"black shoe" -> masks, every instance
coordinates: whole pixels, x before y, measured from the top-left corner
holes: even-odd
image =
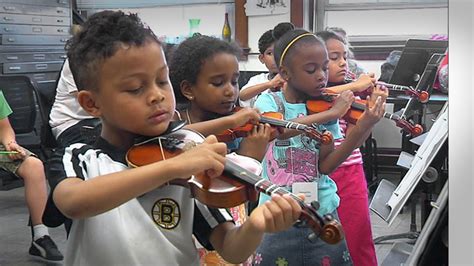
[[[53,261],[59,261],[63,260],[63,256],[52,239],[47,235],[44,236],[32,242],[31,246],[28,253],[34,256],[38,256],[46,260]]]

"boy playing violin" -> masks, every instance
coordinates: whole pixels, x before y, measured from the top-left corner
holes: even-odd
[[[62,213],[73,220],[65,257],[65,265],[198,265],[199,259],[192,237],[192,233],[207,249],[216,249],[228,262],[237,263],[244,261],[256,248],[266,232],[275,232],[287,229],[298,219],[301,210],[296,201],[287,197],[273,197],[271,202],[255,210],[246,222],[240,226],[235,226],[226,210],[209,208],[190,197],[189,188],[166,184],[173,179],[186,179],[192,174],[205,171],[211,178],[221,175],[225,161],[226,146],[210,136],[200,145],[173,158],[132,169],[127,169],[125,154],[138,136],[158,136],[165,132],[173,115],[175,103],[172,87],[169,82],[167,65],[160,42],[148,27],[144,26],[136,15],[127,15],[119,11],[104,11],[92,15],[84,25],[83,31],[71,39],[67,46],[70,63],[78,89],[78,101],[89,114],[102,120],[102,134],[94,145],[76,143],[59,151],[53,159],[51,169],[54,186],[52,192],[53,202]],[[153,202],[139,202],[139,197]]]

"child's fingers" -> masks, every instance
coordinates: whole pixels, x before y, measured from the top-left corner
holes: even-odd
[[[289,195],[284,195],[284,197],[289,203],[291,207],[292,213],[292,217],[291,217],[293,221],[297,220],[300,217],[301,213],[301,207],[299,203]],[[305,197],[304,194],[299,194],[297,195],[303,202]]]
[[[217,142],[217,140],[215,136],[213,135],[209,135],[204,141],[202,145],[206,146],[209,149],[213,151],[218,154],[223,155],[227,154],[227,148],[226,144],[221,142]]]
[[[204,139],[203,143],[211,144],[215,143],[219,142],[218,141],[215,135],[210,135]]]

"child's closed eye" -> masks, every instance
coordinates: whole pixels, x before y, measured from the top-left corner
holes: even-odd
[[[127,89],[126,92],[133,95],[136,95],[141,93],[143,89],[143,87],[138,87],[140,88]]]

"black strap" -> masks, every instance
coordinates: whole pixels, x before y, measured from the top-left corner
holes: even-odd
[[[278,112],[283,114],[283,117],[285,117],[285,110],[284,105],[282,99],[278,96],[276,92],[268,92],[273,98],[276,104],[277,104]]]

